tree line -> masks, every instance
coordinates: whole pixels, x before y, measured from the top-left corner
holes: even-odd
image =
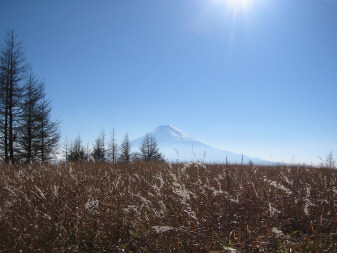
[[[51,106],[50,101],[46,98],[45,87],[45,83],[37,78],[32,69],[25,59],[21,44],[13,30],[7,33],[1,46],[0,57],[0,158],[6,163],[19,161],[28,162],[34,161],[45,162],[51,159],[57,148],[60,137],[59,126],[59,122],[51,119]]]
[[[23,162],[46,162],[56,157],[55,155],[58,151],[60,137],[59,122],[51,119],[51,106],[50,101],[46,98],[45,87],[45,82],[41,81],[33,72],[31,65],[25,59],[22,45],[14,31],[8,31],[3,41],[0,45],[0,159],[6,163]],[[159,150],[157,143],[154,137],[147,134],[138,152],[131,152],[131,146],[127,133],[124,137],[120,145],[117,142],[114,130],[110,140],[106,141],[105,133],[102,131],[96,140],[91,150],[83,145],[81,137],[77,137],[72,143],[64,145],[66,161],[72,161],[93,159],[97,161],[126,162],[138,160],[149,161],[159,161],[164,159]]]
[[[83,160],[82,161],[92,160],[95,161],[108,161],[113,163],[120,162],[143,161],[163,161],[164,159],[162,154],[160,153],[158,145],[155,137],[147,133],[142,142],[138,152],[132,152],[131,148],[131,144],[127,133],[119,145],[116,139],[115,132],[113,129],[110,139],[106,142],[106,136],[103,130],[95,141],[91,149],[87,146],[85,147],[80,136],[71,142],[66,141],[63,148],[65,156],[67,162]]]

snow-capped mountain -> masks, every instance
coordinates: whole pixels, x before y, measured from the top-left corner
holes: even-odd
[[[218,162],[222,163],[226,161],[226,156],[229,163],[241,163],[242,158],[242,154],[239,154],[219,149],[200,142],[192,138],[188,135],[177,128],[171,125],[162,125],[148,133],[153,136],[154,136],[157,141],[160,151],[164,156],[166,160],[173,161],[191,161]],[[132,149],[134,151],[138,151],[145,136],[143,136],[131,141]],[[244,155],[243,158],[245,164],[251,161],[255,163],[267,163],[267,161],[264,161],[258,158],[252,158]]]

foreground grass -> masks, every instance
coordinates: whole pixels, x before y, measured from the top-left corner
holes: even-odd
[[[90,163],[75,163],[71,164],[8,167],[2,166],[0,170],[0,252],[95,252],[200,252],[217,251],[224,252],[235,249],[239,252],[289,252],[290,248],[294,252],[337,252],[337,171],[326,169],[299,167],[260,167],[231,165],[227,167],[223,165],[149,163],[126,164]]]

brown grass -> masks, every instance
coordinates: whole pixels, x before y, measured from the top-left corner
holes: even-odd
[[[240,252],[288,252],[289,248],[296,252],[337,252],[337,171],[321,168],[297,167],[262,167],[257,166],[185,164],[148,163],[115,164],[101,163],[75,163],[54,165],[37,165],[10,167],[2,166],[0,170],[0,252],[100,252],[203,252],[214,251],[227,252],[229,247]]]

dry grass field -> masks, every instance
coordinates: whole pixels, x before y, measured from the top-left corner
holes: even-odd
[[[114,164],[104,163],[70,163],[54,165],[38,165],[2,166],[0,170],[0,252],[206,252],[337,252],[337,170],[296,166],[290,167],[275,166],[271,167],[258,166],[190,164],[146,163]]]

